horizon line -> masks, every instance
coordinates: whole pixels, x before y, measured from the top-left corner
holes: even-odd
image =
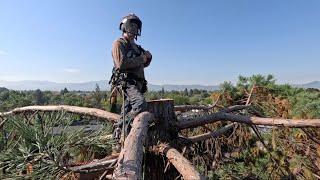
[[[32,81],[45,82],[61,84],[77,84],[86,83],[95,82],[104,81],[108,82],[108,80],[92,80],[88,81],[74,82],[59,82],[47,80],[16,80],[12,81],[4,80],[0,79],[0,83],[1,81],[6,82],[15,82]],[[184,86],[193,86],[191,85],[200,86],[218,86],[225,82],[231,82],[233,84],[237,83],[235,82],[226,80],[226,81],[221,82],[218,84],[183,84],[175,84],[171,83],[167,84],[162,84],[152,83],[148,82],[148,84],[162,86],[168,85],[172,85],[179,86],[179,85]],[[276,80],[276,84],[282,84],[297,85],[310,84],[308,83],[320,82],[320,80],[314,80],[303,83],[297,84],[299,83],[287,83],[289,82],[283,83],[277,83],[277,78]]]

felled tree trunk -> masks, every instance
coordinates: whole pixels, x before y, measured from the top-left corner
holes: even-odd
[[[68,169],[77,173],[86,173],[95,172],[108,169],[113,169],[116,164],[116,163],[118,159],[119,154],[115,154],[100,160],[92,162],[87,164],[76,166],[68,167]]]
[[[167,157],[168,161],[173,164],[173,165],[182,176],[185,180],[200,180],[205,179],[195,168],[191,163],[190,161],[186,159],[183,155],[179,153],[176,149],[164,144],[160,144],[155,150],[157,154],[158,153],[162,154]]]
[[[0,111],[0,117],[5,117],[10,115],[28,112],[34,112],[39,111],[43,112],[58,111],[62,111],[67,112],[84,115],[93,116],[99,118],[108,120],[112,122],[116,122],[120,117],[120,115],[108,112],[100,109],[83,107],[74,106],[62,105],[48,105],[46,106],[28,106],[19,108],[15,108],[14,110],[7,112],[1,113]]]
[[[183,129],[191,128],[211,123],[219,121],[229,121],[248,124],[253,125],[277,126],[292,127],[302,128],[305,127],[320,127],[320,119],[301,119],[297,120],[293,119],[286,119],[270,118],[266,118],[254,117],[238,115],[221,112],[217,113],[215,113],[208,115],[191,119],[184,119],[180,120],[177,124],[177,126],[180,130]]]
[[[118,160],[117,168],[114,172],[114,179],[142,179],[142,170],[143,150],[145,141],[149,125],[153,120],[152,114],[148,112],[142,112],[134,119],[131,130],[128,136],[125,141],[124,146],[121,151]]]

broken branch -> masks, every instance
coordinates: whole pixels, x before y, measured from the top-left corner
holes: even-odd
[[[176,150],[176,149],[164,144],[161,144],[154,149],[154,150],[157,154],[158,153],[162,154],[167,157],[168,161],[173,164],[173,165],[177,170],[183,177],[186,180],[191,180],[198,179],[200,180],[205,179],[195,168],[191,163],[191,162],[184,157],[181,153]]]
[[[112,122],[116,122],[120,117],[120,115],[105,111],[100,109],[83,107],[74,106],[62,105],[49,105],[47,106],[28,106],[19,108],[15,108],[14,110],[8,112],[0,113],[0,117],[5,117],[11,115],[27,112],[41,111],[43,112],[58,111],[62,111],[79,114],[84,115],[93,116],[99,118],[108,120]]]

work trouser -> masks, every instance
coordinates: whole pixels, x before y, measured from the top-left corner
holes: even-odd
[[[122,107],[122,109],[126,116],[127,121],[132,121],[135,116],[142,112],[147,110],[147,104],[145,99],[142,93],[141,92],[141,87],[140,83],[134,83],[136,84],[128,83],[124,91],[125,93],[124,100],[124,107]]]
[[[140,113],[147,110],[147,104],[142,92],[141,91],[142,85],[138,82],[128,82],[127,81],[126,86],[124,89],[124,103],[122,109],[122,115],[120,120],[116,123],[115,124],[114,134],[114,138],[120,140],[121,133],[123,137],[124,135],[122,129],[122,127],[125,131],[125,135],[128,135],[130,131],[131,127],[131,122],[133,122],[134,118]],[[125,121],[123,119],[123,112],[125,116]],[[125,126],[124,128],[123,126],[123,121],[124,121]]]

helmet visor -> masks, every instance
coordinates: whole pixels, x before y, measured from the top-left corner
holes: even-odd
[[[137,24],[133,22],[130,22],[125,25],[127,25],[125,29],[126,32],[129,33],[136,35],[140,35],[140,31],[138,30],[140,30],[138,24]]]

